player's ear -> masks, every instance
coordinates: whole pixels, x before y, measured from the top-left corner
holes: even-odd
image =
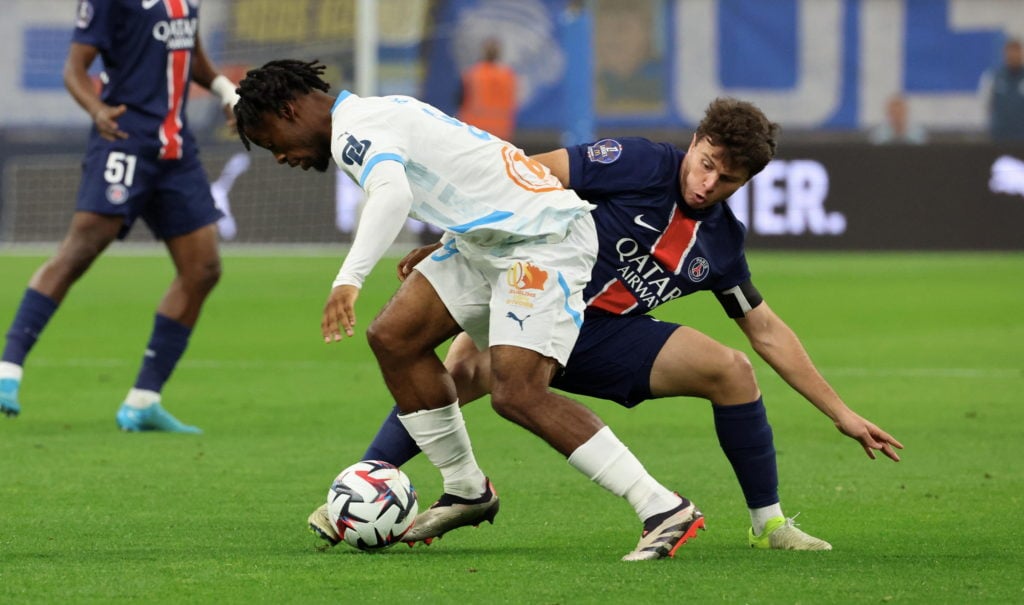
[[[296,117],[297,113],[294,106],[292,102],[287,102],[282,105],[278,113],[280,117],[284,119],[289,121],[293,121]]]
[[[691,141],[689,146],[689,150],[692,151],[695,147],[697,139],[697,135],[695,132],[692,136]]]

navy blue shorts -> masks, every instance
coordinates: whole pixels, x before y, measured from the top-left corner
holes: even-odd
[[[127,235],[136,219],[141,217],[157,238],[166,239],[185,234],[215,222],[224,215],[215,207],[210,191],[208,179],[195,150],[187,151],[182,160],[157,160],[159,144],[131,139],[111,142],[94,135],[91,139],[82,165],[83,173],[75,210],[124,216],[124,225],[118,236],[121,240]]]
[[[650,375],[656,357],[674,331],[679,328],[678,324],[662,322],[648,315],[626,316],[599,314],[587,314],[578,339],[565,368],[552,382],[551,386],[571,393],[609,400],[628,408],[633,407],[652,397],[650,390]]]

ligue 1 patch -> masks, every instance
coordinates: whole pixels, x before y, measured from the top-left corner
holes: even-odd
[[[704,280],[710,272],[710,264],[704,257],[697,257],[691,260],[687,268],[687,274],[692,282],[699,282]]]
[[[115,183],[110,185],[109,185],[106,191],[106,198],[111,204],[118,205],[125,203],[129,197],[127,188],[123,185],[119,183]]]
[[[75,26],[79,29],[87,29],[91,23],[94,15],[94,8],[89,0],[80,0],[76,14]]]
[[[622,151],[622,147],[620,143],[613,139],[604,139],[595,143],[587,148],[588,159],[592,162],[604,164],[610,164],[616,161],[620,156]]]
[[[505,304],[531,309],[533,309],[538,293],[544,292],[548,278],[548,272],[528,262],[516,261],[507,271],[506,280],[509,287]]]
[[[520,261],[516,261],[507,271],[506,280],[509,286],[515,290],[544,290],[548,277],[548,272],[528,262],[524,263]]]

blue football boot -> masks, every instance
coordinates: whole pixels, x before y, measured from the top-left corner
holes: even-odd
[[[0,380],[0,413],[12,417],[17,416],[20,412],[20,406],[18,402],[18,391],[20,384],[20,380],[13,378],[4,378]]]
[[[187,425],[179,421],[163,408],[158,401],[147,407],[142,409],[131,407],[126,404],[122,404],[116,415],[117,424],[122,431],[131,432],[156,431],[197,434],[203,433],[198,427]]]

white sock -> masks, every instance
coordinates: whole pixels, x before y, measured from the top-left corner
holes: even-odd
[[[773,518],[784,516],[779,502],[771,505],[759,508],[753,508],[749,509],[751,521],[752,529],[756,535],[760,536],[763,531],[767,521]]]
[[[22,378],[23,372],[23,368],[16,364],[9,362],[0,362],[0,379],[10,378],[20,381]]]
[[[648,473],[640,462],[618,438],[614,435],[609,427],[605,426],[569,456],[568,461],[572,466],[609,491],[621,497],[625,497],[642,521],[656,514],[667,511],[679,505],[680,497],[660,484]]]
[[[161,398],[160,393],[148,390],[132,388],[129,392],[125,399],[124,404],[132,408],[139,409],[143,409],[147,408],[155,403],[159,403]]]
[[[221,173],[215,183],[223,188],[227,193],[231,189],[237,177],[248,170],[251,160],[248,152],[238,152],[230,158],[223,168]]]
[[[481,496],[486,488],[486,477],[477,464],[459,405],[457,401],[445,407],[398,415],[399,419],[425,455],[442,474],[445,493],[469,499]]]

